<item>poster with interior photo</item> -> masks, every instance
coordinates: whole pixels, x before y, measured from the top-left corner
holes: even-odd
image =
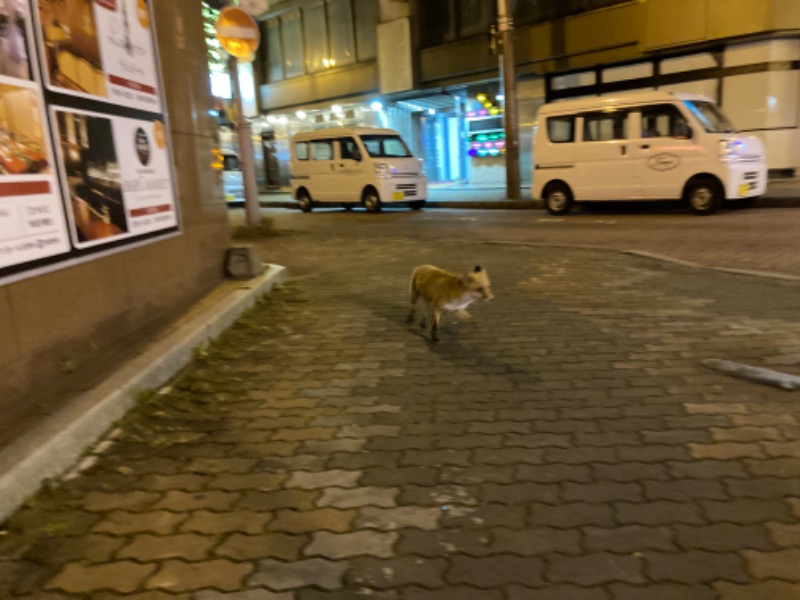
[[[156,58],[148,4],[148,0],[36,0],[39,15],[38,24],[45,65],[45,81],[49,88],[60,93],[92,97],[124,106],[155,112],[161,111]]]
[[[164,127],[160,120],[147,121],[54,107],[52,111],[55,130],[58,136],[62,179],[69,196],[67,201],[74,246],[80,249],[99,245],[120,239],[173,227],[178,224]]]
[[[65,253],[70,250],[68,229],[54,172],[44,101],[31,64],[32,49],[30,43],[32,31],[28,1],[24,0],[0,0],[0,270]]]

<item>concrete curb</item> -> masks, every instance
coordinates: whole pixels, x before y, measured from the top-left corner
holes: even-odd
[[[265,265],[266,271],[261,277],[245,281],[223,299],[192,316],[163,338],[156,341],[141,354],[126,364],[99,385],[83,394],[67,407],[51,416],[33,430],[0,452],[0,522],[4,521],[37,490],[46,479],[60,476],[76,463],[85,449],[99,439],[115,422],[129,411],[142,391],[161,387],[192,359],[194,348],[216,337],[224,331],[248,308],[275,285],[285,282],[287,278],[287,268],[277,265]]]

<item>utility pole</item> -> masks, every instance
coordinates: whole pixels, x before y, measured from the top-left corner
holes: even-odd
[[[516,79],[513,34],[513,22],[512,13],[514,0],[497,0],[498,16],[498,31],[500,35],[500,51],[502,55],[502,74],[504,86],[504,123],[506,142],[506,170],[507,198],[512,199],[520,199],[520,191],[519,146],[517,110]]]
[[[248,225],[254,226],[260,223],[261,215],[256,176],[251,127],[244,114],[241,96],[238,73],[238,61],[236,57],[231,55],[228,59],[228,67],[230,76],[234,108],[236,113],[236,124],[240,153],[240,159],[244,188],[246,221]]]

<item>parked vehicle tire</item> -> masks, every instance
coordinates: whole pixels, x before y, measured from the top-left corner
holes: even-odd
[[[298,205],[301,211],[307,213],[313,211],[313,202],[310,195],[308,191],[302,188],[297,194],[297,199]]]
[[[425,200],[420,200],[422,201],[418,201],[410,202],[409,205],[412,210],[417,211],[421,209],[425,206],[426,202]]]
[[[717,181],[708,177],[700,177],[691,181],[687,186],[685,196],[685,200],[692,212],[697,215],[709,215],[714,213],[721,207],[724,200],[724,193],[721,187]]]
[[[380,198],[377,192],[374,188],[367,188],[364,192],[362,198],[362,204],[367,211],[373,213],[377,213],[381,211],[382,205]]]
[[[559,182],[554,182],[546,186],[544,193],[544,198],[545,206],[548,212],[553,215],[562,215],[570,212],[574,204],[574,200],[570,189],[566,184]]]

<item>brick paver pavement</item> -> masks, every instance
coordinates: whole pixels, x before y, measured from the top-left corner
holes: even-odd
[[[290,234],[269,240],[263,255],[292,269],[297,278],[256,307],[169,386],[146,400],[99,445],[82,473],[35,497],[6,524],[0,542],[0,597],[288,600],[617,600],[664,599],[787,600],[800,598],[800,404],[795,393],[728,378],[700,366],[702,358],[720,357],[796,372],[800,371],[799,283],[699,271],[607,251],[469,244],[363,240]],[[425,261],[456,269],[483,263],[492,278],[495,300],[474,307],[472,323],[444,322],[437,346],[406,325],[407,279],[414,265]]]

